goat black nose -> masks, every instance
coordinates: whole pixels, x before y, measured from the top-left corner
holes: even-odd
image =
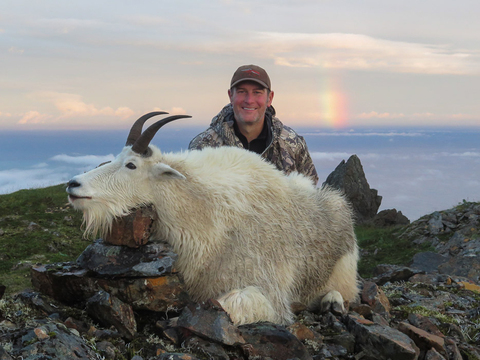
[[[82,185],[75,180],[70,180],[67,184],[67,188],[73,188],[81,186]]]

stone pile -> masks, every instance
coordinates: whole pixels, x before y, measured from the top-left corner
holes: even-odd
[[[151,206],[137,209],[129,215],[119,219],[113,224],[111,232],[103,239],[99,239],[85,249],[75,263],[68,263],[32,266],[31,275],[33,288],[67,305],[87,305],[90,314],[101,323],[103,323],[100,309],[104,309],[103,303],[111,304],[128,319],[122,326],[122,334],[132,338],[136,333],[136,322],[132,315],[134,311],[143,311],[166,312],[181,309],[188,303],[189,299],[180,276],[174,267],[177,255],[170,250],[168,244],[161,242],[149,242],[156,213]]]

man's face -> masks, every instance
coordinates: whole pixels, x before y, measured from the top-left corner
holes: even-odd
[[[228,92],[233,109],[235,118],[238,123],[242,123],[248,125],[253,125],[259,123],[263,123],[266,109],[272,102],[274,94],[272,90],[269,94],[267,90],[260,85],[254,82],[246,81],[237,84],[233,90],[231,88]]]

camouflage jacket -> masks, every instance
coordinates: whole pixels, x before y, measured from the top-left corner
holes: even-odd
[[[296,171],[303,174],[312,179],[315,185],[318,181],[318,176],[315,167],[311,158],[305,141],[303,137],[299,135],[291,128],[282,124],[280,120],[272,115],[272,141],[261,155],[264,158],[275,165],[279,170],[283,171],[287,174]],[[233,113],[232,104],[228,104],[213,118],[209,128],[195,137],[189,144],[189,149],[199,150],[207,147],[234,146],[244,148],[242,142],[235,134],[233,126],[233,116],[229,116]]]

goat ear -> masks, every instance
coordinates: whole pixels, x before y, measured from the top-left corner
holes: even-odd
[[[157,178],[167,177],[185,180],[186,178],[183,174],[169,166],[169,165],[162,163],[156,163],[154,167],[154,173]]]

